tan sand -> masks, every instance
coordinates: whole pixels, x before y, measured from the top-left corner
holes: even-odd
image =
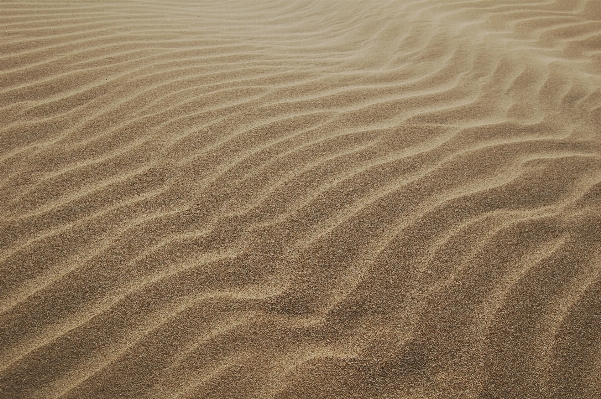
[[[601,398],[601,1],[436,0],[376,1],[218,1],[53,1],[0,3],[0,398]]]

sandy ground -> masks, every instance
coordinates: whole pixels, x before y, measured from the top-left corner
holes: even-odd
[[[601,398],[601,3],[595,0],[569,1],[416,0],[406,1],[57,1],[0,3],[0,398],[476,398]]]

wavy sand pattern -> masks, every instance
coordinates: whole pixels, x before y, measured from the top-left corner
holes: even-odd
[[[261,1],[1,2],[0,7],[0,398],[601,398],[601,5],[598,1],[438,0],[377,1]]]

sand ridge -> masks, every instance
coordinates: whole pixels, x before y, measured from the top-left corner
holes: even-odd
[[[601,5],[594,1],[451,1],[429,0],[383,1],[139,1],[120,2],[14,1],[0,3],[0,398],[595,398],[601,396]]]

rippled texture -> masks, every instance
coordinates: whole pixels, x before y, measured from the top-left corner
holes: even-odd
[[[597,398],[601,396],[601,4],[596,1],[260,1],[1,2],[0,7],[0,398]]]

